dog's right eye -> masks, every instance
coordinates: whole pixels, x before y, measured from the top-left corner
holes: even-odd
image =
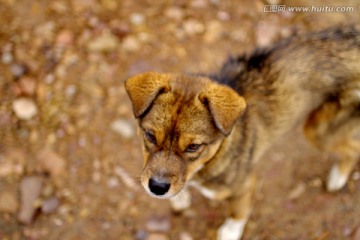
[[[146,139],[150,142],[154,144],[156,144],[157,140],[156,142],[156,138],[154,132],[151,130],[146,130],[145,133]]]

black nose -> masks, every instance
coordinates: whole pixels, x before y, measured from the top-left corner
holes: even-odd
[[[168,192],[168,191],[170,187],[170,183],[169,183],[165,180],[166,181],[161,181],[155,180],[152,178],[150,178],[149,181],[149,188],[151,192],[158,196],[163,195]]]

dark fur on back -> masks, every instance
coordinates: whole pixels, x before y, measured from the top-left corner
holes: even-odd
[[[266,48],[259,48],[249,55],[242,55],[235,57],[230,57],[223,66],[217,75],[209,76],[221,83],[229,86],[235,89],[242,95],[247,87],[252,84],[253,80],[259,79],[259,76],[266,79],[266,75],[274,63],[285,54],[288,54],[290,51],[295,52],[294,57],[297,51],[301,51],[303,55],[304,47],[309,48],[305,53],[318,62],[312,65],[310,62],[307,70],[312,71],[321,70],[323,69],[310,69],[313,68],[324,68],[329,67],[329,70],[333,70],[333,66],[328,66],[327,61],[338,56],[337,55],[338,51],[350,51],[353,49],[360,49],[360,25],[353,25],[349,26],[338,26],[318,32],[297,36],[285,39],[270,47]],[[330,45],[329,42],[334,45],[333,49],[329,46],[329,58],[321,59],[317,59],[316,55],[317,53],[316,48],[321,48],[323,43],[325,45]],[[297,60],[296,58],[292,59],[289,58],[287,64],[296,68]],[[272,91],[266,91],[264,95],[272,94]],[[313,42],[313,49],[310,47]],[[302,70],[297,69],[301,73]]]

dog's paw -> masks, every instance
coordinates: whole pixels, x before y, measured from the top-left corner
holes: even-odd
[[[239,219],[228,218],[221,226],[218,230],[217,235],[217,240],[240,240],[242,236],[245,226],[247,221],[244,219]]]
[[[191,197],[189,193],[187,192],[181,192],[175,196],[171,198],[170,197],[170,202],[172,210],[176,212],[180,212],[188,208],[191,204]]]
[[[342,173],[337,164],[333,166],[329,174],[327,182],[327,189],[329,192],[333,192],[341,189],[346,183],[348,179],[348,175],[346,173]]]

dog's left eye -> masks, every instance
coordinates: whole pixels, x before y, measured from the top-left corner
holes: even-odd
[[[202,145],[203,144],[191,144],[186,148],[185,152],[195,152],[199,150]]]
[[[147,130],[145,133],[146,139],[150,142],[154,144],[158,143],[157,142],[154,132],[151,130]]]

